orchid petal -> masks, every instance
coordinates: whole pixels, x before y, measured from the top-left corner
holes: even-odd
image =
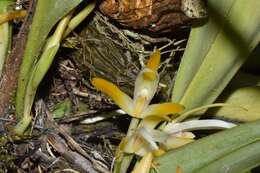
[[[194,139],[195,137],[195,136],[192,132],[188,132],[184,131],[186,132],[179,132],[171,135],[174,135],[175,137],[184,138]]]
[[[182,105],[175,103],[163,103],[161,104],[153,104],[148,106],[145,110],[140,116],[142,118],[154,115],[155,116],[166,116],[166,115],[178,113],[184,110],[184,107]]]
[[[156,143],[157,139],[156,141],[156,138],[154,138],[154,133],[153,135],[154,131],[156,134],[156,130],[149,129],[143,128],[139,128],[137,132],[149,145],[152,151],[156,150],[160,149],[159,148]]]
[[[124,143],[122,150],[127,153],[134,153],[138,155],[143,156],[147,153],[150,152],[154,153],[156,155],[162,154],[164,152],[158,146],[156,142],[166,141],[168,134],[165,133],[160,131],[151,129],[147,129],[143,127],[139,128],[138,129],[132,136],[125,139]]]
[[[150,71],[146,71],[148,72],[143,72],[143,77],[144,81],[152,81],[156,80],[157,76],[157,73]]]
[[[157,72],[160,62],[160,51],[158,50],[152,54],[148,60],[146,68],[143,69],[138,75],[136,79],[134,93],[134,104],[136,109],[135,114],[136,117],[139,117],[140,113],[147,107],[154,95],[157,89],[159,80],[159,76]],[[141,103],[140,105],[140,101],[141,99]]]
[[[140,118],[140,115],[144,109],[148,106],[147,99],[145,96],[141,96],[137,97],[134,101],[134,106],[135,104],[133,112],[133,117]]]
[[[144,127],[148,129],[153,129],[160,123],[164,121],[168,121],[170,120],[166,117],[152,116],[148,116],[144,118],[143,118],[141,122],[140,123],[140,127]]]
[[[144,144],[145,142],[139,135],[135,134],[129,137],[125,138],[125,142],[123,146],[122,145],[122,150],[127,153],[135,153],[142,148],[144,148],[142,147],[146,145]]]
[[[123,147],[123,151],[127,153],[134,153],[141,156],[145,155],[146,153],[158,150],[159,148],[156,143],[152,136],[148,131],[141,128],[133,135],[132,136],[125,139],[125,143]]]
[[[181,137],[177,137],[173,135],[172,135],[168,137],[166,141],[161,143],[161,147],[166,150],[174,149],[182,146],[186,144],[190,143],[194,141],[194,139],[190,138]]]
[[[160,148],[157,150],[152,152],[154,156],[158,157],[161,156],[167,152]]]
[[[138,75],[135,82],[134,97],[134,104],[137,109],[138,106],[138,112],[137,110],[136,116],[138,117],[141,112],[146,108],[155,94],[155,93],[157,90],[159,79],[159,78],[158,74],[154,72],[150,69],[148,68],[144,68]],[[140,99],[143,100],[142,103],[142,105],[140,105]]]
[[[91,82],[94,87],[99,90],[111,97],[111,98],[120,108],[124,110],[127,114],[132,115],[133,111],[133,100],[126,94],[122,91],[115,85],[112,83],[100,78],[93,78]]]
[[[146,154],[137,165],[131,173],[149,173],[150,171],[151,165],[152,167],[153,154],[150,152]]]
[[[169,123],[165,126],[164,131],[167,133],[175,133],[183,131],[199,130],[208,129],[222,129],[231,128],[235,126],[236,126],[236,124],[220,120],[190,120],[192,121],[187,121],[180,123],[173,123],[175,122]]]
[[[156,73],[159,67],[161,55],[160,52],[160,50],[156,50],[153,54],[152,53],[147,63],[147,68],[151,69],[152,71]]]

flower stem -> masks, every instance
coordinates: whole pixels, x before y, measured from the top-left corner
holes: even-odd
[[[132,160],[134,155],[132,154],[127,154],[122,152],[118,158],[117,159],[115,163],[115,167],[114,168],[113,173],[126,173],[129,166]],[[132,118],[128,129],[126,137],[128,137],[132,136],[135,131],[137,128],[139,124],[140,120],[136,118]]]

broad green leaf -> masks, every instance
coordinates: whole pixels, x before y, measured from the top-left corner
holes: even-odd
[[[22,115],[23,111],[23,102],[25,94],[26,86],[28,82],[31,70],[32,70],[32,66],[36,61],[45,43],[46,38],[54,25],[64,16],[70,11],[78,5],[82,0],[38,0],[35,13],[33,19],[30,32],[28,38],[23,60],[20,71],[16,100],[16,112],[18,117]]]
[[[253,121],[259,119],[260,119],[260,86],[255,86],[253,87],[245,87],[233,90],[225,90],[225,92],[218,98],[217,102],[224,102],[231,105],[235,105],[233,106],[225,106],[223,107],[210,109],[206,114],[206,116],[211,115],[227,119],[238,121]]]
[[[209,164],[198,171],[195,172],[197,173],[243,173],[250,170],[255,167],[260,165],[260,141],[258,141],[241,148],[237,150]]]
[[[246,62],[245,63],[238,72],[233,78],[229,84],[228,83],[227,90],[228,90],[232,90],[244,87],[255,86],[260,86],[260,78],[259,74],[260,70],[260,63],[259,59],[260,51],[260,44],[257,45],[257,46],[250,55]],[[230,91],[226,91],[228,92]]]
[[[219,0],[218,3],[212,2],[218,10],[222,17],[217,24],[212,18],[213,12],[209,11],[208,10],[209,20],[193,26],[189,38],[188,43],[183,56],[177,75],[176,81],[173,90],[173,99],[172,97],[173,102],[179,102],[184,94],[187,88],[195,75],[199,69],[212,44],[216,38],[219,31],[224,22],[223,18],[226,17],[232,5],[234,0],[224,1],[226,0]]]
[[[172,151],[168,152],[155,160],[155,165],[159,165],[156,168],[159,172],[164,173],[170,173],[180,167],[183,173],[193,173],[200,169],[201,169],[214,161],[223,157],[239,149],[255,142],[260,142],[260,130],[259,132],[260,124],[260,120],[254,122],[248,123],[235,127],[231,129],[220,132],[200,139],[194,142]]]
[[[247,58],[251,52],[258,43],[260,39],[260,19],[260,1],[250,0],[246,3],[242,0],[232,0],[228,1],[222,0],[218,1],[212,0],[208,0],[209,12],[209,22],[204,26],[192,29],[191,37],[188,43],[188,47],[183,58],[173,91],[173,101],[181,103],[188,109],[212,103],[220,94]]]

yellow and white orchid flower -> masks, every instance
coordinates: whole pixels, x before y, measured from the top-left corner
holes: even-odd
[[[205,129],[212,128],[230,128],[236,125],[226,122],[219,120],[197,120],[180,123],[172,122],[171,118],[167,115],[183,112],[184,108],[182,105],[169,102],[157,104],[150,104],[151,101],[156,92],[158,86],[159,80],[158,70],[160,62],[160,51],[156,50],[150,57],[145,67],[139,73],[135,82],[134,96],[132,98],[122,91],[114,84],[101,78],[93,78],[91,82],[95,88],[110,96],[113,101],[125,112],[131,116],[142,120],[133,134],[122,139],[122,140],[118,147],[116,154],[116,158],[120,157],[121,152],[129,153],[133,153],[143,157],[134,169],[132,173],[139,172],[148,173],[152,164],[153,157],[155,157],[163,154],[168,150],[182,146],[193,141],[195,136],[189,130]],[[166,122],[160,128],[156,128],[160,122]],[[180,169],[175,172],[181,172]]]
[[[156,92],[158,86],[159,80],[158,70],[160,62],[160,50],[156,50],[150,57],[145,67],[140,71],[135,82],[134,96],[133,99],[121,90],[114,84],[106,80],[99,78],[93,78],[91,82],[95,88],[110,96],[113,101],[124,111],[128,114],[133,117],[141,119],[150,116],[165,116],[176,113],[181,112],[184,108],[182,105],[174,103],[168,102],[170,103],[155,104],[149,105],[152,99]]]
[[[143,119],[143,121],[133,134],[123,139],[119,145],[116,153],[116,157],[119,158],[121,152],[134,153],[143,157],[140,162],[135,168],[132,173],[139,172],[148,173],[150,169],[152,163],[153,157],[163,154],[165,151],[160,148],[162,147],[157,145],[158,142],[168,149],[173,147],[173,146],[185,144],[189,142],[194,139],[185,139],[178,143],[178,136],[173,138],[177,140],[168,140],[169,136],[165,132],[161,132],[153,129],[161,121],[168,121],[172,120],[167,115],[178,113],[184,110],[183,106],[179,104],[168,102],[170,103],[153,104],[149,105],[157,90],[159,79],[158,69],[159,67],[161,55],[159,50],[156,50],[150,57],[145,67],[141,70],[136,79],[135,84],[133,99],[121,90],[114,84],[106,80],[99,78],[93,78],[91,82],[95,88],[110,96],[113,101],[125,112],[134,118]]]

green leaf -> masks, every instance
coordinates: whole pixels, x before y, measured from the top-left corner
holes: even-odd
[[[175,170],[179,166],[184,173],[193,173],[200,169],[201,169],[214,161],[223,157],[239,149],[255,142],[260,141],[260,130],[259,132],[260,125],[260,121],[254,121],[256,122],[246,123],[228,130],[223,131],[200,139],[194,142],[172,151],[168,152],[155,160],[155,165],[159,165],[156,168],[159,172],[164,173],[170,173]]]
[[[219,3],[214,3],[215,7],[219,9],[219,13],[223,16],[219,21],[219,25],[213,20],[212,15],[215,15],[209,10],[209,20],[203,23],[193,26],[189,38],[188,43],[185,50],[177,75],[176,81],[173,90],[173,99],[172,97],[173,102],[179,102],[184,94],[190,83],[198,71],[210,48],[222,26],[224,22],[223,18],[227,16],[229,10],[232,5],[234,0],[227,1],[221,0],[217,2]]]
[[[64,16],[70,11],[78,5],[82,0],[54,0],[56,1],[50,0],[38,0],[36,9],[31,27],[30,33],[29,33],[26,47],[23,60],[20,71],[16,100],[16,113],[18,117],[22,115],[24,106],[23,102],[25,94],[26,86],[28,82],[33,63],[36,61],[45,43],[47,37],[53,26]]]
[[[67,99],[55,105],[52,112],[53,118],[61,118],[70,114],[71,112],[71,110],[72,104],[70,99]]]
[[[23,115],[20,121],[16,126],[13,133],[19,136],[22,136],[24,132],[28,127],[31,122],[32,117],[30,113],[31,113],[31,109],[38,86],[43,78],[54,58],[59,48],[59,44],[52,47],[51,47],[41,55],[40,63],[36,64],[29,79],[25,94],[23,103],[24,107],[22,114]],[[47,63],[42,63],[45,59]]]
[[[241,148],[209,164],[198,171],[195,173],[224,173],[222,172],[229,173],[243,173],[252,169],[260,165],[260,141],[258,141]]]
[[[189,39],[188,46],[181,63],[174,88],[172,101],[182,103],[188,110],[196,107],[214,102],[247,58],[251,52],[258,43],[260,39],[260,32],[259,28],[260,24],[260,1],[248,0],[245,4],[243,0],[232,0],[228,1],[222,0],[217,1],[213,0],[208,0],[209,12],[209,20],[207,24],[203,26],[193,28]]]
[[[255,86],[253,87],[245,87],[233,90],[225,90],[225,92],[218,98],[217,102],[225,102],[226,104],[235,105],[233,106],[225,106],[223,107],[210,109],[206,114],[207,116],[211,115],[223,118],[232,120],[245,122],[246,121],[253,121],[259,119],[260,119],[260,86]]]

